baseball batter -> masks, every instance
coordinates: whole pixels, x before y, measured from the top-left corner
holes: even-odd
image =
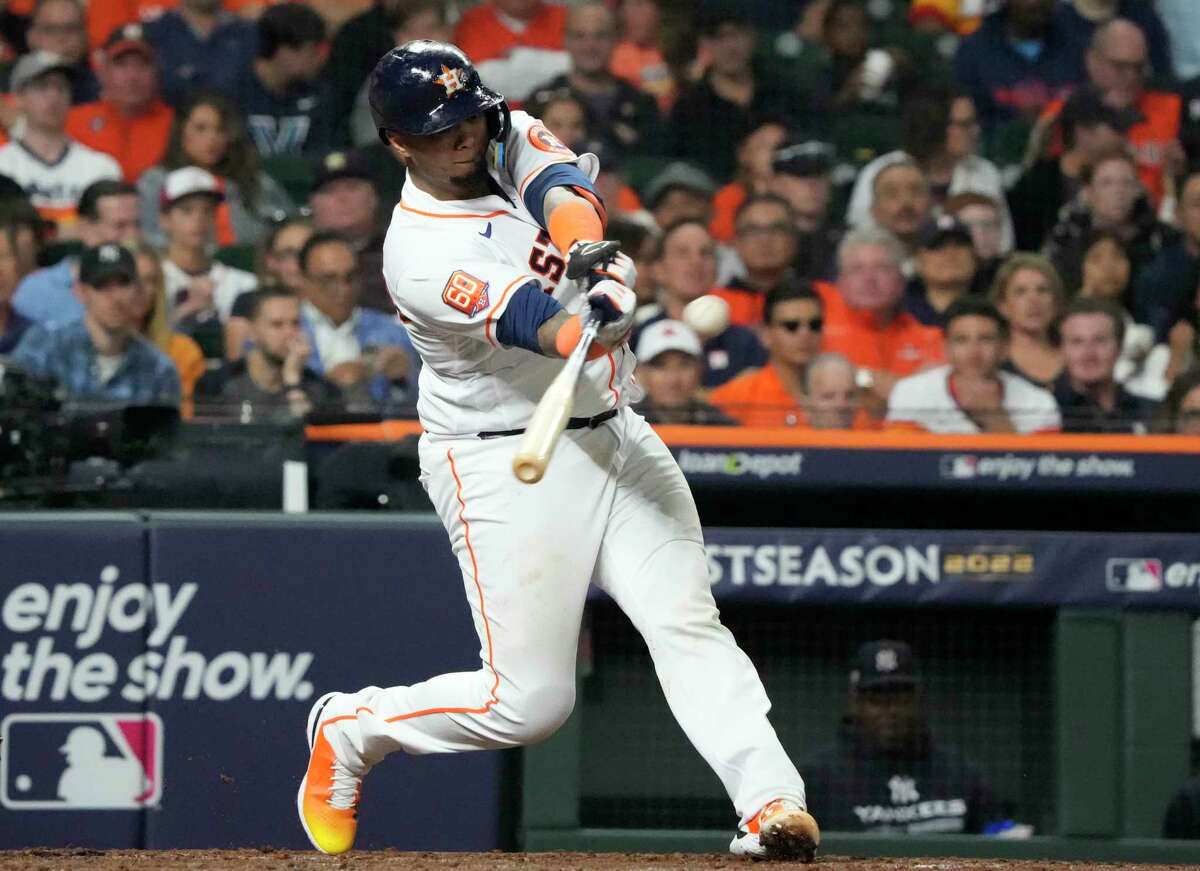
[[[501,96],[484,87],[467,57],[452,45],[419,40],[394,48],[371,75],[370,100],[382,138],[409,172],[384,245],[384,277],[424,365],[420,376],[421,478],[451,539],[481,645],[478,671],[439,675],[419,684],[329,693],[318,699],[307,720],[310,761],[297,797],[301,822],[315,848],[340,853],[353,846],[361,781],[371,767],[396,750],[419,754],[501,748],[535,743],[554,733],[574,708],[577,636],[590,582],[613,597],[645,639],[670,708],[688,737],[722,781],[741,820],[730,851],[763,858],[813,858],[820,837],[816,823],[806,811],[804,784],[767,719],[770,704],[754,667],[721,623],[711,593],[699,519],[687,484],[667,448],[629,404],[640,396],[627,339],[635,303],[633,262],[621,255],[588,285],[566,278],[573,257],[585,264],[603,235],[604,208],[591,185],[598,169],[594,155],[576,156],[526,113],[509,110]],[[578,387],[574,413],[543,480],[532,486],[517,481],[510,468],[523,426],[581,335],[581,313],[598,310],[604,320]]]

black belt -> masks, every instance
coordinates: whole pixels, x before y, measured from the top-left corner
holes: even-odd
[[[573,430],[587,428],[595,428],[615,417],[619,409],[612,409],[591,417],[572,417],[568,421],[564,429]],[[524,434],[525,428],[500,431],[487,431],[478,433],[478,438],[485,439],[511,436]]]

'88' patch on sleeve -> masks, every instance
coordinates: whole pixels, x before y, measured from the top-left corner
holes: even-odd
[[[442,300],[448,306],[461,312],[470,317],[487,308],[489,304],[488,293],[489,283],[458,269],[450,277],[443,291]]]

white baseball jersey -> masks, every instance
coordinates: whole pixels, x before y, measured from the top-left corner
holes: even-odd
[[[235,300],[244,293],[257,289],[258,281],[254,274],[214,261],[206,275],[213,281],[213,304],[222,322],[229,320]],[[162,263],[168,307],[168,317],[173,321],[176,304],[176,298],[180,291],[186,289],[190,283],[201,276],[190,275],[168,258],[163,257]]]
[[[0,173],[9,176],[24,189],[43,218],[53,221],[61,227],[73,225],[77,218],[77,204],[83,190],[93,183],[103,179],[121,180],[122,172],[116,161],[110,156],[69,140],[66,150],[58,160],[48,164],[20,142],[14,140],[0,148]]]
[[[805,804],[804,784],[766,717],[771,705],[752,664],[720,622],[711,591],[699,517],[687,483],[668,449],[646,421],[625,405],[634,399],[633,354],[625,347],[588,364],[578,387],[573,415],[592,416],[614,408],[620,412],[595,426],[564,431],[544,478],[532,486],[518,481],[510,470],[519,435],[478,438],[478,433],[521,429],[563,363],[522,348],[504,348],[497,341],[497,325],[517,289],[532,280],[572,312],[580,309],[582,288],[564,279],[565,261],[518,196],[548,167],[570,160],[594,178],[594,156],[575,157],[529,116],[515,112],[502,172],[492,174],[501,192],[469,201],[441,202],[418,189],[409,176],[385,241],[383,275],[424,365],[420,379],[420,477],[451,539],[480,642],[480,669],[443,674],[408,686],[370,687],[337,696],[324,707],[319,727],[344,766],[360,773],[396,750],[416,754],[510,747],[543,740],[566,719],[574,703],[579,628],[589,585],[596,584],[615,600],[646,639],[674,716],[724,785],[743,824],[775,798]]]
[[[439,201],[407,180],[384,243],[383,276],[423,363],[417,412],[426,431],[448,436],[523,428],[542,394],[563,366],[561,360],[538,355],[521,348],[504,348],[497,340],[496,325],[518,288],[533,280],[573,314],[581,309],[586,288],[565,278],[565,258],[526,207],[520,196],[540,172],[557,163],[575,162],[593,179],[598,168],[593,155],[576,156],[524,111],[512,112],[512,129],[506,139],[504,167],[490,172],[502,192],[464,201]],[[586,365],[576,393],[574,416],[589,417],[640,399],[642,393],[632,379],[636,360],[626,345]]]
[[[889,397],[887,423],[910,424],[932,433],[964,434],[981,432],[980,428],[963,409],[953,395],[950,383],[951,366],[944,365],[898,380]],[[1000,370],[998,374],[1002,385],[1002,406],[1016,431],[1021,433],[1058,431],[1061,427],[1061,416],[1053,395],[1023,378]]]

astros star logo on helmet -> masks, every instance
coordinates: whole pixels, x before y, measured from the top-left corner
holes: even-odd
[[[445,65],[442,65],[442,74],[435,80],[445,88],[447,96],[451,96],[456,92],[464,89],[464,85],[462,81],[462,70],[458,69],[452,69]]]

